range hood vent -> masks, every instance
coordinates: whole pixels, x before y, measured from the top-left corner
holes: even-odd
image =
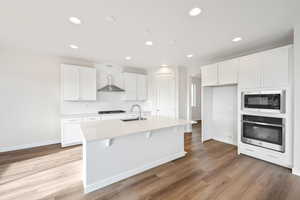
[[[125,90],[115,85],[113,85],[112,80],[112,75],[108,75],[107,78],[107,85],[97,90],[99,92],[125,92]]]

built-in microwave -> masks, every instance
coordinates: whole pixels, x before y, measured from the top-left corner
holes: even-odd
[[[281,113],[285,113],[285,90],[273,91],[275,90],[271,90],[269,91],[242,92],[242,110],[249,111],[259,111],[264,112]]]

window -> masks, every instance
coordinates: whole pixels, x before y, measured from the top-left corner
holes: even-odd
[[[192,107],[196,107],[197,105],[197,97],[196,88],[196,84],[195,83],[191,83],[191,105]]]

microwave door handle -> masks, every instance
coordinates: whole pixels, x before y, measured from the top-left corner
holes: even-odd
[[[254,124],[261,125],[269,126],[278,127],[283,127],[283,125],[273,124],[268,123],[256,122],[243,120],[243,122]]]

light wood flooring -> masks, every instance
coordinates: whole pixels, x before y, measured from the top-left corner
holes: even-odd
[[[81,146],[61,149],[59,145],[52,145],[37,148],[6,153],[0,153],[0,200],[6,200],[10,199],[31,200],[39,199],[56,200],[98,199],[103,200],[135,200],[139,199],[148,200],[197,200],[208,199],[231,200],[261,200],[265,199],[274,200],[300,200],[300,178],[292,175],[290,170],[262,161],[245,156],[238,156],[234,146],[211,140],[203,145],[200,140],[200,127],[196,125],[193,129],[193,134],[185,134],[185,148],[188,153],[186,157],[168,163],[89,194],[83,194],[83,188],[81,178]]]

